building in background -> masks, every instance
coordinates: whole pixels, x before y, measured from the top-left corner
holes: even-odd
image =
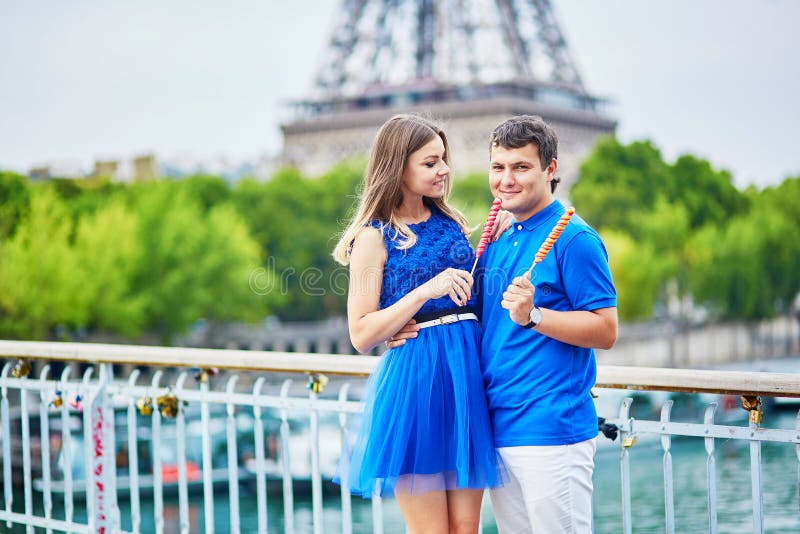
[[[133,179],[136,181],[144,181],[157,179],[161,175],[155,155],[151,154],[144,155],[133,158]]]
[[[548,0],[399,0],[392,2],[361,0],[343,0],[340,19],[333,30],[309,97],[294,103],[295,120],[282,125],[284,140],[281,163],[298,166],[309,175],[319,175],[341,159],[368,151],[379,125],[396,113],[415,112],[435,119],[444,124],[454,156],[452,165],[457,173],[486,170],[488,163],[488,142],[491,129],[513,114],[539,114],[555,127],[560,137],[560,175],[565,185],[559,190],[563,195],[577,176],[578,165],[600,135],[615,133],[616,121],[602,112],[603,100],[590,94],[585,87]]]
[[[119,163],[117,160],[95,160],[94,169],[92,175],[96,177],[107,177],[116,180],[118,179]]]
[[[35,167],[30,169],[28,175],[30,179],[35,181],[40,180],[47,180],[51,178],[51,171],[49,166],[41,166],[39,167]]]

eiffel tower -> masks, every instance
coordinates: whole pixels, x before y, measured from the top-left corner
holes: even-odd
[[[320,174],[344,157],[368,152],[380,124],[393,114],[415,111],[443,122],[450,141],[455,172],[484,171],[488,165],[488,137],[495,126],[513,114],[538,114],[555,127],[560,139],[559,161],[562,186],[559,192],[564,195],[577,174],[577,165],[591,148],[598,135],[614,133],[616,122],[600,112],[603,100],[587,92],[555,16],[550,0],[343,0],[339,17],[327,45],[309,97],[295,102],[295,120],[282,126],[284,137],[283,163],[297,166],[310,175]]]

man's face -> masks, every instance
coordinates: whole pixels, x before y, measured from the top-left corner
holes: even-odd
[[[537,145],[530,143],[520,148],[505,148],[501,146],[494,146],[491,151],[489,181],[493,196],[502,200],[502,208],[512,213],[517,221],[524,221],[551,203],[553,198],[550,187],[550,183],[555,173],[557,166],[556,160],[552,160],[547,167],[542,168]]]

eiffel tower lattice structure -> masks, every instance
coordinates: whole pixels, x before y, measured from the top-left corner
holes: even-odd
[[[603,100],[588,92],[572,57],[549,0],[344,0],[308,97],[293,103],[296,113],[293,121],[282,126],[284,137],[283,163],[296,165],[309,174],[319,174],[343,158],[368,151],[380,124],[395,113],[418,112],[443,122],[454,156],[455,171],[486,170],[488,162],[488,138],[494,127],[513,114],[541,114],[559,133],[560,194],[564,195],[577,173],[577,166],[599,135],[614,133],[616,122],[601,112]]]

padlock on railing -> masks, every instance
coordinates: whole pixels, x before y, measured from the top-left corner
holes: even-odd
[[[201,384],[209,382],[210,377],[214,376],[219,373],[218,368],[206,368],[202,369],[194,375],[195,379]]]
[[[156,404],[162,416],[168,418],[173,418],[177,417],[179,407],[177,398],[170,390],[166,394],[161,396],[156,399]]]
[[[136,402],[136,406],[141,416],[150,416],[153,410],[153,406],[151,397],[146,396],[139,398]]]
[[[61,391],[59,390],[55,390],[54,395],[49,404],[55,408],[60,408],[63,404],[63,396]]]
[[[622,443],[622,447],[626,449],[630,448],[636,444],[638,438],[637,438],[636,434],[630,434],[625,437]]]
[[[749,423],[760,425],[763,419],[763,405],[760,396],[750,396],[742,395],[741,398],[742,408],[749,412]]]
[[[307,385],[307,389],[313,392],[318,394],[322,392],[327,384],[329,383],[329,379],[326,375],[319,373],[314,373],[309,376],[309,381]]]
[[[29,361],[20,359],[14,367],[11,372],[12,376],[15,378],[21,378],[25,377],[29,375],[32,369],[31,365]]]
[[[74,409],[81,413],[83,412],[82,397],[80,394],[75,394],[73,398],[69,401],[69,405]]]

